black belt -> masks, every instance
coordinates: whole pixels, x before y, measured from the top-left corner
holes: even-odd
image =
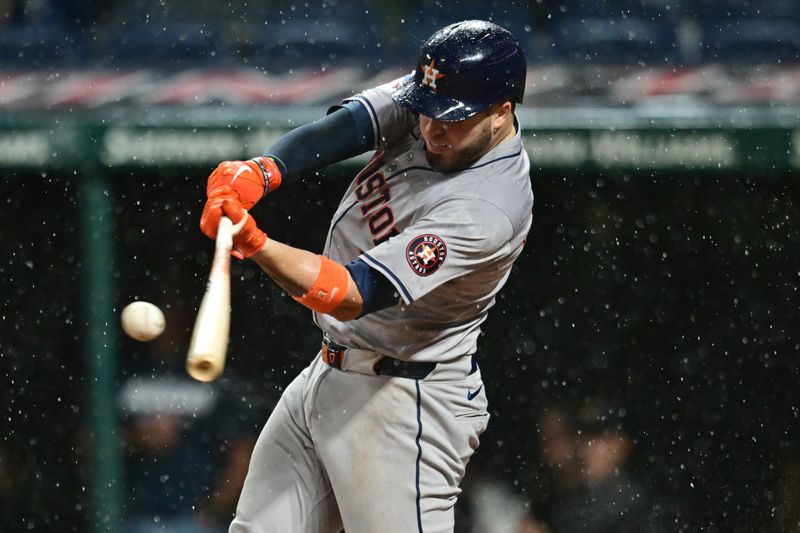
[[[384,356],[372,367],[377,375],[382,375],[415,379],[424,379],[433,371],[437,364],[432,362],[416,362],[404,361],[386,356]],[[348,348],[338,344],[324,336],[321,350],[322,360],[330,366],[340,370]]]

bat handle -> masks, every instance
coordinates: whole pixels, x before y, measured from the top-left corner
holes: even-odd
[[[215,256],[221,253],[221,249],[229,254],[232,248],[233,227],[233,223],[228,217],[222,216],[220,220],[216,237]]]

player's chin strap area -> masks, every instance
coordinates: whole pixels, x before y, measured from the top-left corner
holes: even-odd
[[[371,375],[399,377],[413,379],[425,379],[436,370],[436,379],[453,379],[462,378],[478,370],[476,355],[461,357],[451,362],[438,363],[432,362],[418,362],[404,361],[366,350],[350,348],[334,342],[326,333],[323,337],[321,352],[321,359],[331,367],[347,372],[353,372]]]

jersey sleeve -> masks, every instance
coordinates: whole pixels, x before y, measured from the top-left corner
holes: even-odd
[[[362,259],[358,259],[345,266],[359,291],[363,302],[361,316],[367,315],[394,305],[398,304],[400,300],[395,288],[385,276],[368,265]]]
[[[402,232],[361,255],[361,259],[373,268],[383,274],[394,286],[406,304],[410,304],[449,281],[469,274],[480,269],[505,256],[510,250],[513,228],[510,221],[503,211],[493,204],[481,199],[467,199],[451,198],[430,208],[418,219]]]
[[[342,103],[353,102],[358,102],[364,105],[369,114],[373,130],[373,137],[375,141],[374,149],[381,149],[400,139],[414,128],[418,120],[416,114],[394,102],[392,98],[392,93],[403,81],[406,77],[401,77],[389,83],[366,90],[347,99]]]

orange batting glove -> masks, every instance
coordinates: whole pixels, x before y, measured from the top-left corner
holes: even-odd
[[[249,210],[266,194],[278,188],[283,180],[278,167],[273,159],[266,157],[258,157],[247,161],[225,161],[219,164],[209,177],[207,184],[207,196],[211,198],[211,192],[222,186],[230,186],[237,194],[243,208]]]
[[[255,221],[244,208],[235,190],[228,186],[223,186],[212,190],[201,215],[200,227],[203,233],[211,239],[215,239],[219,225],[220,218],[224,215],[231,219],[234,225],[233,246],[231,253],[234,257],[241,259],[249,257],[260,251],[267,239],[267,235],[258,228]]]

